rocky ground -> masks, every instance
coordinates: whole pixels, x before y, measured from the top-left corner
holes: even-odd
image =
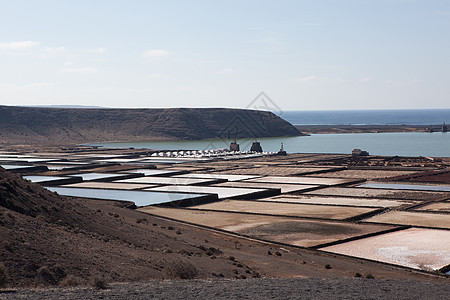
[[[359,279],[291,279],[252,279],[244,281],[240,280],[213,280],[155,281],[135,283],[120,283],[108,285],[105,289],[94,289],[90,287],[47,289],[23,289],[0,292],[0,299],[206,299],[210,298],[217,299],[409,299],[447,299],[450,292],[450,285],[446,282],[421,282],[401,280]]]

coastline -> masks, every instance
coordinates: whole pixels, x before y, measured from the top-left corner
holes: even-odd
[[[303,133],[308,134],[326,134],[349,133],[383,133],[406,132],[441,132],[441,125],[294,125],[297,129]]]

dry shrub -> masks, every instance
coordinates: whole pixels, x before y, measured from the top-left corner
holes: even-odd
[[[59,286],[64,287],[73,287],[78,286],[82,284],[82,279],[81,279],[77,277],[72,275],[69,275],[64,278],[64,279],[59,282]]]
[[[176,261],[169,262],[166,268],[166,274],[171,278],[188,279],[192,279],[196,277],[198,273],[198,271],[196,267],[191,263],[187,261],[179,260],[174,260]]]
[[[48,266],[42,266],[37,270],[38,276],[44,280],[45,282],[53,284],[57,281],[56,280],[50,269],[49,270]]]
[[[103,277],[100,277],[96,276],[92,278],[90,282],[92,287],[99,290],[103,290],[108,288],[108,284],[107,280]]]

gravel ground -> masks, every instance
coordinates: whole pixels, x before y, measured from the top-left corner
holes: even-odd
[[[141,283],[113,284],[104,290],[96,290],[91,288],[51,289],[23,289],[11,291],[0,291],[0,299],[206,299],[211,297],[215,299],[357,299],[446,299],[450,293],[450,286],[445,278],[442,282],[425,282],[398,280],[364,279],[251,279],[247,280],[217,280],[213,281],[199,280],[173,281],[156,281]]]

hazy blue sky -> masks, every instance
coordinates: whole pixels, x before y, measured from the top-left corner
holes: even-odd
[[[65,105],[72,104],[117,107],[245,107],[263,90],[282,110],[426,108],[450,108],[450,0],[406,0],[254,1],[250,0],[204,1],[167,1],[35,0],[0,0],[0,105]]]

